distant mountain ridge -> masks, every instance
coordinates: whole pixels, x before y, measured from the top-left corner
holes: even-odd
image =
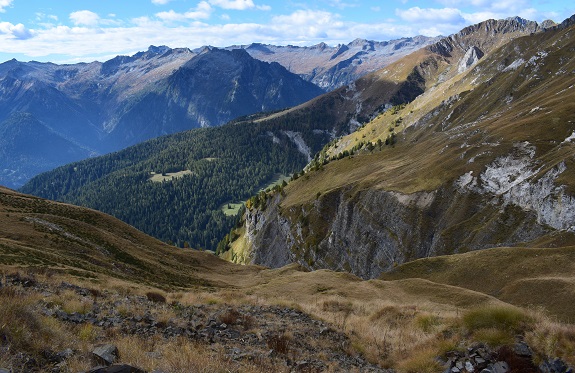
[[[326,45],[305,48],[270,46],[231,47],[223,49],[204,47],[193,50],[163,46],[150,46],[148,50],[129,56],[118,56],[107,61],[67,65],[11,60],[0,65],[0,127],[14,113],[27,113],[53,133],[87,151],[75,154],[80,157],[108,153],[159,136],[193,128],[220,125],[240,116],[294,106],[319,95],[325,91],[353,81],[360,76],[383,67],[399,55],[429,43],[433,39],[416,37],[387,42],[359,40],[333,48]],[[20,158],[19,162],[13,162],[5,151],[5,158],[0,158],[0,184],[16,188],[35,174],[62,165],[57,159],[77,160],[81,158],[58,154],[69,150],[54,148],[55,156],[45,160],[34,157]],[[274,51],[275,59],[257,52],[262,48]]]
[[[357,39],[347,44],[340,44],[333,47],[323,43],[307,47],[289,46],[278,46],[256,43],[239,46],[244,49],[253,57],[260,60],[270,62],[278,62],[290,71],[315,84],[327,92],[349,84],[367,74],[378,70],[387,65],[416,50],[439,41],[443,37],[426,37],[418,36],[387,41],[377,41],[361,39]]]

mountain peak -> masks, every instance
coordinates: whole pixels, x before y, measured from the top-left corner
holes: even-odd
[[[161,55],[171,50],[172,49],[164,45],[160,46],[158,46],[150,45],[147,51],[147,52],[152,53],[157,55]]]

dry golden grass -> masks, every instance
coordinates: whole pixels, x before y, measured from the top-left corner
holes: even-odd
[[[399,266],[393,272],[382,275],[382,279],[393,280],[417,277],[440,283],[461,287],[487,294],[492,294],[504,301],[521,307],[543,307],[548,313],[565,321],[573,322],[573,310],[575,306],[575,247],[563,247],[561,248],[497,248],[454,255],[422,259]]]

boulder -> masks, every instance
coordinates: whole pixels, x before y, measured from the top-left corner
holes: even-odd
[[[95,348],[92,352],[93,356],[94,356],[97,363],[102,364],[108,366],[113,364],[119,357],[119,353],[117,348],[115,345],[107,344],[103,344],[105,345],[100,345]]]

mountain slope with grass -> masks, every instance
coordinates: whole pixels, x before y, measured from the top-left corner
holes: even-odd
[[[450,74],[452,64],[457,64],[466,52],[466,46],[479,37],[467,29],[459,34],[411,55],[378,72],[366,75],[355,82],[290,109],[242,118],[220,129],[208,129],[189,132],[151,141],[124,151],[101,158],[63,167],[35,178],[23,187],[22,191],[43,197],[91,207],[113,215],[166,242],[170,241],[181,247],[186,245],[216,250],[218,243],[234,225],[235,217],[226,216],[227,206],[235,206],[280,178],[299,171],[329,142],[364,125],[393,106],[406,104]],[[536,23],[516,20],[490,21],[470,28],[478,30],[485,39],[480,46],[486,52],[499,43],[501,38],[510,38],[541,30]],[[163,183],[149,183],[152,173],[165,174]],[[449,44],[451,58],[433,50]],[[182,178],[168,179],[169,173],[178,173]],[[218,57],[230,52],[220,51]],[[483,36],[484,29],[492,30]]]
[[[518,308],[489,294],[493,289],[472,290],[447,284],[439,275],[434,281],[411,277],[407,271],[399,271],[400,279],[363,281],[351,274],[322,270],[309,272],[297,264],[278,269],[235,265],[203,252],[175,248],[158,241],[109,216],[93,210],[50,201],[0,188],[0,349],[0,368],[12,371],[88,371],[97,366],[112,364],[109,369],[129,369],[147,372],[155,371],[188,372],[191,368],[211,371],[258,372],[304,370],[395,372],[434,372],[447,369],[465,359],[464,351],[471,351],[486,358],[470,360],[475,369],[494,366],[497,361],[505,361],[511,369],[521,369],[573,364],[573,325],[551,321],[550,316],[563,315],[550,307],[548,313]],[[556,266],[566,265],[572,255],[572,250],[554,253]],[[485,264],[484,260],[471,261],[461,256],[466,265]],[[532,271],[531,276],[542,275],[546,268],[539,266]],[[519,291],[516,295],[527,300],[529,296]],[[547,299],[547,304],[556,303],[562,299]],[[500,255],[509,255],[505,250],[496,249]],[[455,267],[454,277],[462,268]]]
[[[474,26],[429,48],[431,59],[442,63],[423,70],[437,80],[426,79],[426,91],[406,105],[398,105],[383,113],[354,133],[333,142],[309,166],[307,172],[278,193],[258,196],[265,203],[247,211],[241,244],[243,255],[249,261],[274,267],[296,262],[308,268],[329,268],[349,271],[363,278],[373,278],[399,264],[420,258],[502,246],[549,247],[573,244],[575,219],[573,203],[573,156],[575,63],[570,54],[575,44],[575,32],[572,20],[567,20],[557,27],[530,35],[492,42],[489,52],[482,43],[473,44],[487,35],[496,35],[493,21]],[[473,47],[485,53],[479,60],[460,70],[461,61]],[[380,76],[399,74],[393,66],[407,65],[412,55],[381,71]],[[505,30],[517,21],[500,25]]]

